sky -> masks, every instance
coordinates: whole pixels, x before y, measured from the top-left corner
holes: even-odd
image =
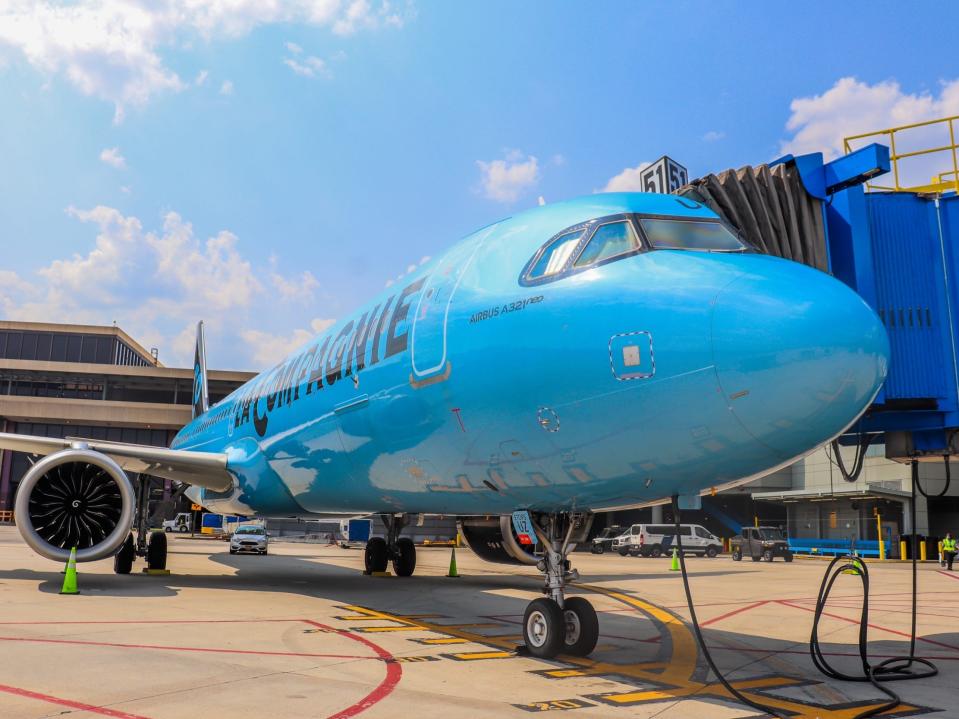
[[[263,369],[473,230],[528,207],[606,190],[638,190],[638,168],[666,153],[688,167],[691,177],[807,152],[841,153],[844,135],[959,113],[959,58],[939,50],[953,45],[959,5],[906,13],[897,3],[540,2],[413,0],[289,0],[278,4],[256,0],[109,0],[64,2],[0,0],[0,319],[117,324],[170,365],[190,366],[195,322],[205,320],[210,365],[226,369]]]

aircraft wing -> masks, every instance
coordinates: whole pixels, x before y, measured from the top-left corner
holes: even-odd
[[[218,491],[229,491],[234,485],[232,476],[227,470],[227,456],[222,453],[187,451],[152,446],[81,438],[52,438],[5,433],[0,433],[0,449],[19,451],[34,455],[49,455],[83,442],[91,450],[110,456],[126,471],[148,474]]]

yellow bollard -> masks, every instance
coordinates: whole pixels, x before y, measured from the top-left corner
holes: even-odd
[[[920,555],[920,561],[924,562],[927,561],[927,550],[926,541],[924,540],[919,543]]]
[[[877,512],[876,516],[877,524],[877,530],[878,544],[879,558],[881,560],[885,560],[885,547],[882,532],[881,514]]]
[[[907,542],[904,540],[900,540],[900,557],[901,561],[907,561]]]

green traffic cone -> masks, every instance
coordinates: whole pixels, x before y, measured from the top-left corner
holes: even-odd
[[[446,576],[450,578],[457,578],[461,575],[458,575],[457,568],[455,553],[455,544],[452,548],[451,558],[448,573]]]
[[[674,547],[670,569],[670,571],[680,571],[679,557],[678,553],[678,549]]]
[[[72,547],[67,564],[64,580],[60,594],[67,594],[71,595],[80,593],[77,584],[76,556],[77,552],[76,547]]]

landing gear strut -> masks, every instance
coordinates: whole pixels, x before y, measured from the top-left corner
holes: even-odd
[[[167,554],[167,537],[163,531],[149,531],[149,502],[151,477],[142,475],[136,475],[135,537],[132,531],[114,558],[114,571],[118,574],[130,574],[136,557],[145,557],[148,570],[166,570]]]
[[[549,659],[561,653],[585,657],[595,648],[599,633],[598,620],[595,610],[588,601],[580,597],[564,598],[565,583],[578,579],[578,572],[571,568],[567,556],[577,543],[584,541],[592,522],[592,515],[581,513],[560,514],[533,517],[532,525],[545,554],[536,567],[545,574],[544,598],[534,600],[527,606],[523,621],[523,634],[528,652],[534,656]]]
[[[412,575],[415,569],[416,561],[415,546],[410,538],[399,537],[400,532],[408,523],[408,516],[404,514],[395,515],[391,514],[382,514],[381,518],[387,530],[387,538],[374,537],[367,541],[365,553],[365,573],[369,574],[386,571],[388,563],[392,561],[394,570],[397,576],[406,577]]]

